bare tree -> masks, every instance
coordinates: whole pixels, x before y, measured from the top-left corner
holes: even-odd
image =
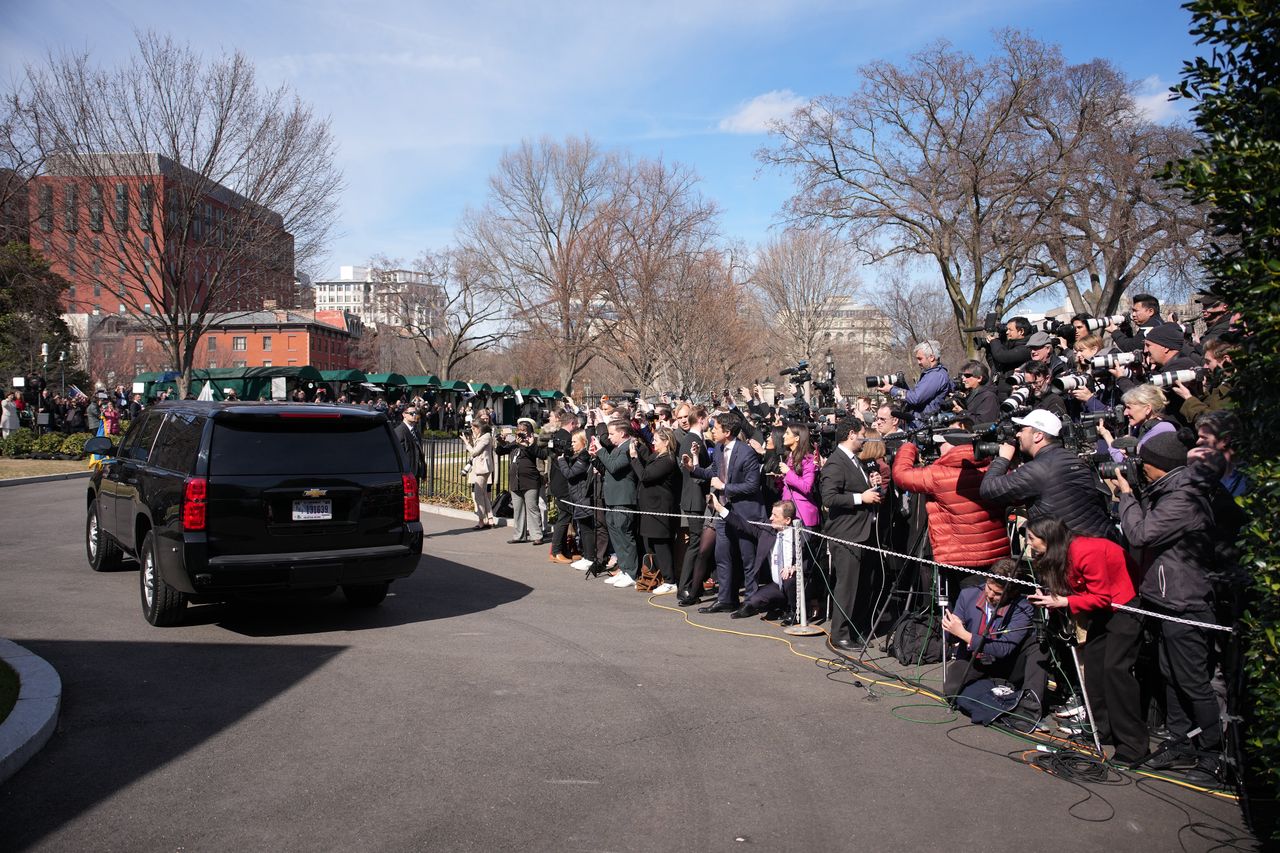
[[[27,67],[20,117],[28,122],[24,132],[38,141],[45,174],[71,178],[57,221],[65,220],[67,235],[54,234],[46,216],[38,226],[55,258],[84,265],[84,279],[106,287],[162,345],[185,390],[201,336],[227,312],[262,307],[264,297],[279,298],[291,290],[295,270],[318,255],[330,229],[341,185],[330,127],[285,87],[269,90],[259,87],[251,62],[238,52],[207,61],[190,48],[155,34],[139,34],[137,56],[116,69],[97,69],[87,54],[51,56],[45,65]],[[132,177],[124,192],[104,186],[107,178]]]
[[[509,335],[509,327],[504,308],[494,289],[485,287],[483,262],[465,249],[452,248],[437,252],[424,251],[413,264],[411,272],[426,279],[425,287],[412,283],[392,285],[393,306],[401,319],[398,335],[412,342],[418,369],[447,381],[453,377],[458,366],[477,353],[494,348]],[[374,279],[401,267],[399,262],[380,257],[369,262]]]
[[[1040,202],[1050,207],[1041,243],[1028,264],[1042,281],[1061,282],[1075,312],[1114,314],[1125,291],[1137,282],[1187,280],[1206,231],[1206,208],[1192,204],[1156,176],[1167,163],[1188,156],[1196,141],[1189,130],[1150,123],[1139,113],[1133,98],[1134,84],[1108,62],[1099,60],[1067,69],[1057,97],[1047,100],[1039,118],[1055,139],[1075,132],[1075,117],[1092,109],[1095,121],[1083,130],[1081,144],[1071,145],[1038,191]]]
[[[527,141],[502,156],[497,170],[491,177],[488,203],[480,210],[467,213],[461,228],[461,244],[481,260],[488,283],[527,334],[551,342],[559,389],[570,394],[575,379],[597,354],[596,343],[606,333],[611,319],[605,277],[600,261],[610,253],[600,245],[609,236],[608,206],[616,189],[617,166],[614,158],[603,154],[589,138],[567,139],[563,144],[544,139],[535,145]]]
[[[717,208],[698,193],[696,176],[689,169],[657,160],[644,160],[619,166],[618,184],[608,209],[606,237],[597,241],[610,312],[608,325],[610,346],[601,349],[601,355],[615,365],[632,385],[654,391],[671,372],[671,344],[679,345],[661,332],[670,332],[669,318],[680,315],[688,297],[688,274],[702,256],[713,249]]]
[[[788,362],[813,358],[826,348],[833,322],[844,311],[849,311],[860,284],[853,255],[845,241],[832,231],[817,229],[792,229],[771,240],[761,248],[750,283],[758,295],[763,316],[768,317],[775,355]]]
[[[1003,310],[1057,282],[1043,282],[1029,272],[1026,263],[1054,201],[1041,199],[1033,191],[1078,142],[1079,132],[1051,140],[1035,117],[1065,64],[1058,49],[1011,31],[999,33],[999,51],[982,63],[942,42],[912,56],[906,67],[878,61],[861,69],[862,86],[849,97],[820,97],[777,126],[781,142],[758,153],[762,161],[792,170],[799,185],[788,206],[792,220],[847,233],[873,263],[904,254],[929,259],[939,270],[957,328],[975,326],[986,309]],[[1089,103],[1077,120],[1079,127],[1093,122]]]
[[[882,359],[877,366],[868,368],[874,371],[881,367],[914,375],[919,370],[912,357],[914,345],[929,340],[936,340],[943,345],[942,363],[956,367],[965,357],[965,348],[955,334],[954,319],[946,292],[938,285],[912,278],[906,265],[895,265],[877,289],[870,294],[869,303],[889,319],[890,334],[883,344]]]

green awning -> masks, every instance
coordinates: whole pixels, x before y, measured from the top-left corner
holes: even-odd
[[[487,393],[493,390],[487,383],[479,382],[470,382],[468,383],[464,383],[468,389],[475,393]]]
[[[387,386],[387,385],[404,386],[408,384],[406,379],[403,375],[396,373],[371,373],[366,375],[366,380],[370,383]]]
[[[407,385],[414,388],[432,388],[442,386],[439,378],[433,375],[414,375],[405,377]]]
[[[554,400],[558,400],[564,397],[563,391],[558,390],[543,390],[536,392],[545,399]]]
[[[353,369],[345,370],[325,370],[319,371],[323,381],[328,382],[340,381],[351,382],[363,382],[367,380],[366,376],[362,371]]]
[[[441,384],[441,390],[448,391],[466,392],[471,390],[469,385],[467,382],[460,380],[451,380]]]
[[[505,396],[513,396],[516,390],[510,385],[501,384],[499,385],[492,385],[491,388],[492,393]]]

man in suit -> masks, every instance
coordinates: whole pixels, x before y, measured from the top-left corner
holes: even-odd
[[[635,439],[635,433],[628,421],[620,417],[607,422],[607,438],[591,444],[593,456],[603,469],[603,496],[606,509],[605,524],[617,561],[618,575],[614,576],[614,587],[633,587],[639,572],[639,558],[635,535],[635,524],[638,493],[638,481],[631,465],[628,444]]]
[[[874,474],[870,480],[856,455],[863,445],[863,420],[850,414],[836,423],[836,435],[841,439],[823,467],[820,476],[821,501],[827,512],[824,534],[849,542],[866,543],[874,536],[874,521],[881,496],[877,488],[880,475]],[[834,580],[833,596],[835,607],[831,615],[831,641],[836,648],[847,651],[856,650],[855,633],[869,630],[870,590],[860,589],[863,558],[861,548],[829,541],[830,564]]]
[[[682,456],[681,465],[697,479],[707,481],[713,491],[717,492],[722,504],[746,522],[764,521],[765,511],[761,499],[761,459],[750,445],[735,439],[742,427],[742,419],[737,413],[728,412],[718,416],[711,428],[711,438],[719,446],[711,467],[699,467],[691,456]],[[698,609],[703,613],[729,613],[738,610],[738,574],[743,575],[743,586],[748,597],[756,591],[757,581],[755,574],[755,542],[725,523],[722,518],[714,521],[716,532],[716,578],[718,586],[717,600],[714,604]]]
[[[703,584],[706,578],[697,576],[696,568],[699,562],[709,483],[694,476],[691,469],[681,466],[682,488],[679,511],[686,516],[682,521],[682,533],[686,540],[681,557],[677,603],[681,606],[691,606],[699,602]],[[695,468],[707,468],[711,461],[704,436],[708,426],[707,410],[702,406],[693,406],[686,401],[676,411],[676,426],[683,431],[679,435],[677,458],[691,457]]]
[[[419,412],[417,405],[410,405],[403,413],[401,422],[394,428],[395,435],[408,466],[408,470],[413,473],[418,480],[422,480],[425,476],[425,462],[421,438],[417,431]]]
[[[772,507],[768,526],[747,524],[720,504],[713,493],[710,500],[713,511],[731,527],[754,541],[756,545],[755,570],[759,582],[756,592],[747,598],[740,609],[731,614],[731,618],[745,618],[762,612],[769,616],[780,615],[783,626],[795,624],[796,572],[803,569],[805,549],[801,539],[800,528],[792,525],[797,515],[795,503],[790,500],[777,501]]]

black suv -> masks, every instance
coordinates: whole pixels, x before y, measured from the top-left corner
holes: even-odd
[[[384,600],[390,581],[413,573],[424,546],[416,483],[384,414],[346,406],[263,403],[183,402],[159,403],[135,417],[117,449],[103,436],[86,442],[86,451],[107,457],[91,478],[87,496],[86,550],[90,566],[99,571],[117,567],[126,553],[138,559],[143,612],[153,626],[179,623],[187,602],[221,600],[238,594],[290,590],[331,590],[340,585],[351,604],[370,607]]]

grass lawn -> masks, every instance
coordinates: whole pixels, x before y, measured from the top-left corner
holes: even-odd
[[[89,471],[88,463],[84,461],[21,459],[20,459],[0,458],[0,479],[7,479],[54,474],[71,473]]]
[[[7,718],[17,700],[20,685],[17,675],[7,664],[0,662],[0,722]]]

